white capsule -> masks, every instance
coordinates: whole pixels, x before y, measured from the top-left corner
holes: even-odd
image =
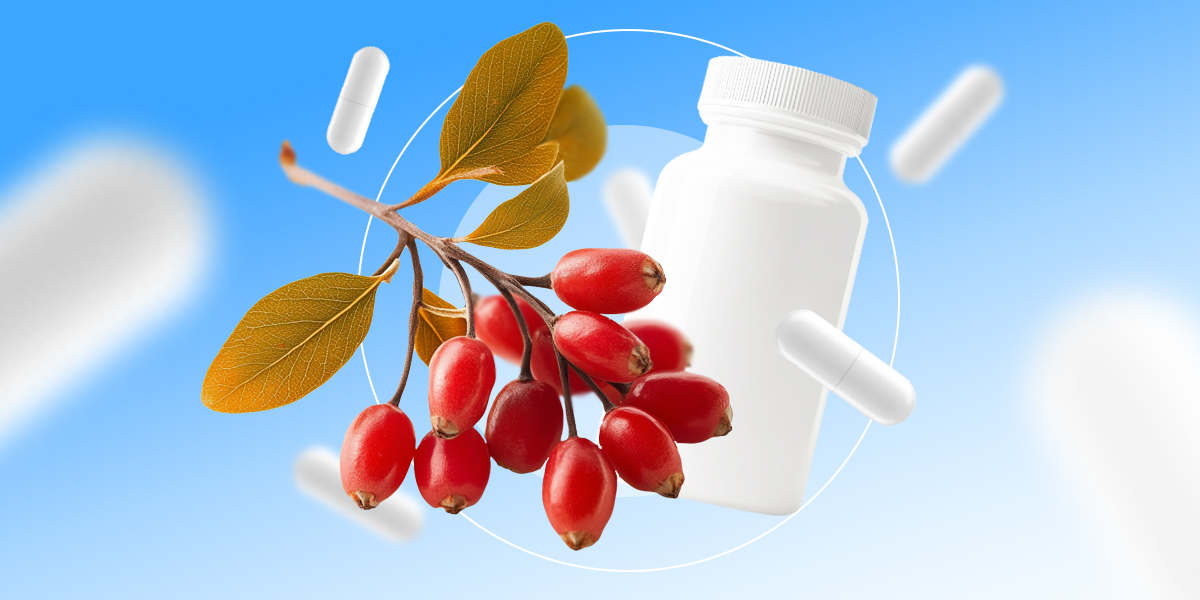
[[[621,235],[626,247],[636,249],[640,247],[646,225],[653,192],[651,183],[645,174],[638,169],[626,168],[612,173],[605,182],[603,196],[607,208]]]
[[[298,488],[312,498],[388,540],[395,542],[406,542],[416,538],[423,526],[423,515],[421,507],[405,493],[398,491],[375,508],[368,511],[361,510],[343,490],[340,475],[339,456],[325,447],[314,447],[305,451],[297,458],[294,468],[294,479]]]
[[[365,47],[355,53],[350,66],[327,131],[327,142],[333,150],[341,154],[349,154],[358,150],[363,142],[390,66],[388,59],[383,51],[375,47]]]
[[[95,141],[69,149],[30,176],[0,200],[0,441],[19,430],[68,388],[94,373],[172,314],[199,289],[211,245],[207,205],[202,188],[182,164],[168,158],[163,149],[140,141]]]
[[[897,177],[910,183],[922,183],[930,179],[944,164],[991,115],[1000,103],[1004,92],[1002,80],[994,70],[985,66],[971,66],[963,71],[892,147],[890,153],[891,168]]]
[[[871,419],[885,425],[896,424],[906,419],[915,406],[915,392],[911,382],[811,310],[799,310],[788,314],[777,327],[776,336],[780,353],[811,376]]]

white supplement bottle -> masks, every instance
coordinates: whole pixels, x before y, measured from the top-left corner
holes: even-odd
[[[710,62],[699,103],[699,113],[708,127],[703,147],[669,162],[658,180],[641,249],[662,263],[668,280],[663,292],[648,306],[629,317],[663,320],[681,329],[695,347],[691,371],[713,378],[728,388],[733,412],[732,433],[700,444],[679,444],[686,476],[681,497],[737,509],[775,515],[791,514],[801,505],[827,392],[819,382],[792,366],[778,351],[774,332],[784,315],[807,308],[841,330],[847,310],[867,223],[864,205],[842,182],[846,158],[858,155],[867,142],[876,103],[874,95],[841,80],[796,67],[748,58],[718,57]]]

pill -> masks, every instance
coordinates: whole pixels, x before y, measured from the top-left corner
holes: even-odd
[[[923,183],[933,177],[951,157],[993,113],[1000,103],[1004,92],[1003,84],[998,74],[991,68],[977,65],[966,68],[925,111],[891,148],[890,162],[893,173],[902,180],[911,183]]]
[[[8,197],[0,198],[0,416],[0,442],[18,434],[73,385],[77,385],[174,315],[202,284],[211,242],[207,204],[198,182],[163,147],[134,140],[96,139],[67,146],[15,186]]]
[[[1103,540],[1125,571],[1123,579],[1130,583],[1129,598],[1200,599],[1200,521],[1195,510],[1200,504],[1200,436],[1196,435],[1196,424],[1200,422],[1200,329],[1194,307],[1154,291],[1124,287],[1112,290],[1098,289],[1061,307],[1036,329],[1040,334],[1027,356],[1029,413],[1039,421],[1035,430],[1047,437],[1045,445],[1072,496],[1070,504],[1094,530],[1096,539]]]
[[[646,225],[653,192],[651,183],[646,175],[638,169],[626,168],[615,171],[607,178],[603,190],[603,197],[610,215],[617,227],[626,247],[636,249],[640,247]]]
[[[375,508],[368,511],[361,510],[342,488],[338,455],[325,447],[313,447],[301,453],[295,463],[293,472],[295,483],[300,490],[311,498],[387,540],[395,542],[405,542],[414,539],[421,531],[424,521],[422,509],[413,498],[398,490]]]
[[[383,51],[375,47],[365,47],[355,53],[352,60],[327,131],[327,142],[333,150],[343,155],[352,153],[358,150],[363,142],[390,66],[388,59]]]
[[[784,317],[776,331],[776,340],[781,354],[804,371],[871,419],[885,425],[896,424],[906,419],[915,406],[915,392],[911,382],[811,310],[797,310]]]

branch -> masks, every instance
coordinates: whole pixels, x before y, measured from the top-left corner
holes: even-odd
[[[401,378],[397,390],[389,403],[397,407],[403,394],[410,371],[413,357],[419,314],[419,310],[423,303],[423,274],[419,258],[418,248],[414,239],[410,236],[406,242],[412,259],[413,269],[413,300],[409,318],[409,327],[407,348],[405,361]]]

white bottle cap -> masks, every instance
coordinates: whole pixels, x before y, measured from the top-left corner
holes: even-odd
[[[740,57],[717,57],[710,61],[699,102],[700,111],[707,124],[709,115],[729,115],[729,109],[753,109],[754,119],[783,126],[802,129],[825,137],[842,149],[850,148],[849,156],[857,155],[868,140],[877,100],[875,96],[863,89],[838,79],[797,67],[762,60]]]

